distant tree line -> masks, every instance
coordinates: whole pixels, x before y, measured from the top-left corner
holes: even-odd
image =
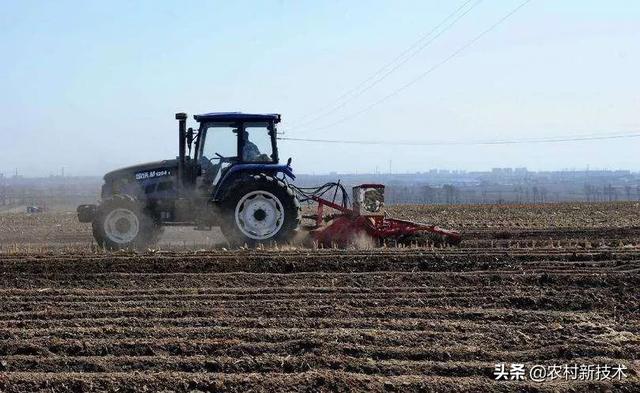
[[[561,189],[557,187],[517,185],[513,187],[503,186],[461,186],[446,184],[441,186],[421,185],[395,185],[387,186],[386,199],[389,204],[481,204],[494,203],[498,204],[513,203],[541,203],[571,201],[598,202],[627,201],[640,201],[640,185],[632,186],[615,186],[608,184],[600,186],[585,184],[582,190]]]
[[[386,185],[386,203],[391,204],[477,204],[542,203],[572,201],[599,202],[614,201],[640,201],[640,175],[627,172],[602,172],[595,176],[577,175],[570,172],[536,174],[528,171],[525,177],[518,178],[514,176],[497,178],[493,174],[451,174],[434,176],[429,174],[375,175],[299,175],[295,183],[300,186],[313,186],[340,179],[347,188],[357,184],[368,183],[381,183]],[[0,208],[29,205],[63,206],[68,209],[82,203],[92,203],[98,200],[102,179],[98,177],[81,178],[56,176],[44,178],[36,178],[4,177],[0,175]]]

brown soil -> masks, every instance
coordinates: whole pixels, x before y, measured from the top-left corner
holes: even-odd
[[[537,224],[522,227],[503,225],[467,227],[464,248],[387,248],[372,250],[314,250],[306,249],[159,251],[140,254],[95,252],[78,240],[87,233],[61,230],[59,243],[38,245],[26,234],[7,243],[8,233],[38,233],[41,229],[12,216],[12,231],[0,225],[0,350],[0,391],[235,391],[576,391],[640,391],[640,249],[635,217],[618,226],[612,213],[612,225],[585,225],[585,218],[570,219],[577,224],[545,229]],[[624,364],[629,369],[625,380],[603,382],[559,381],[538,383],[530,381],[494,381],[493,370],[496,363],[555,364]],[[56,223],[56,217],[40,216],[41,223]]]

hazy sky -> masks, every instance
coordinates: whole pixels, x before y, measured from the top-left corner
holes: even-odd
[[[405,64],[369,90],[311,124],[295,127],[295,122],[313,117],[403,52],[466,1],[157,1],[3,1],[0,16],[0,136],[0,172],[39,175],[58,173],[63,166],[68,174],[99,175],[114,168],[146,161],[171,158],[177,154],[177,128],[173,113],[181,110],[191,114],[214,111],[281,112],[287,137],[419,141],[452,141],[640,131],[640,1],[534,0],[465,51],[388,100],[338,125],[313,131],[359,112],[436,65],[517,6],[522,0],[485,0]],[[393,172],[420,171],[435,167],[453,169],[485,169],[498,166],[525,166],[531,169],[594,168],[624,168],[640,170],[639,138],[618,140],[548,144],[484,146],[363,146],[281,142],[281,157],[293,156],[294,170],[303,173],[387,171],[391,159]]]

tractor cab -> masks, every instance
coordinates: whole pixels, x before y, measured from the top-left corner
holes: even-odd
[[[187,141],[189,152],[192,151],[191,141],[195,142],[193,149],[193,161],[200,166],[202,184],[216,186],[230,167],[240,164],[278,164],[278,155],[276,141],[276,125],[280,120],[280,115],[274,114],[261,115],[237,113],[212,113],[193,116],[200,123],[196,136],[190,137],[192,131],[187,131]]]
[[[186,114],[180,113],[176,114],[179,125],[180,154],[178,158],[179,188],[187,189],[191,188],[215,199],[220,196],[224,183],[235,175],[245,171],[278,173],[283,172],[292,177],[291,168],[287,165],[278,165],[277,134],[276,126],[281,120],[280,114],[249,114],[237,112],[222,112],[195,115],[194,119],[199,123],[197,130],[190,128],[186,130]]]

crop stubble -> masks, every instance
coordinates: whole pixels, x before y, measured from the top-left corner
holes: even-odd
[[[176,251],[170,250],[140,254],[92,252],[82,248],[51,248],[36,252],[15,248],[0,253],[0,391],[75,390],[207,390],[317,390],[430,391],[607,390],[638,391],[638,350],[640,346],[639,284],[640,254],[634,225],[580,225],[562,227],[551,235],[537,226],[509,228],[509,236],[478,227],[465,249],[392,248],[373,250],[312,250],[300,249]],[[496,363],[557,364],[625,364],[629,377],[620,382],[494,382],[492,369]],[[542,242],[546,237],[561,238],[564,244]]]

